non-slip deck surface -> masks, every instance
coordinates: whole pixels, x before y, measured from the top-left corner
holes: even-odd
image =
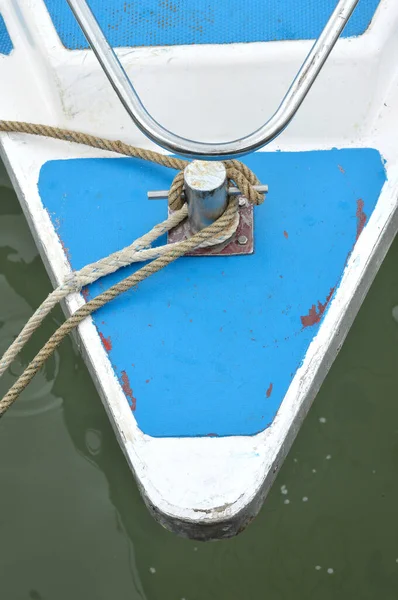
[[[317,37],[337,4],[337,0],[156,0],[90,0],[89,4],[108,38],[112,46],[145,46],[249,42],[284,40],[311,39]],[[87,48],[88,45],[75,20],[65,0],[44,0],[63,45],[70,49]],[[357,36],[362,34],[368,27],[380,0],[361,0],[342,36]]]

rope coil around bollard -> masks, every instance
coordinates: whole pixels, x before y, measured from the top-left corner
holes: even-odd
[[[238,199],[230,197],[227,208],[218,220],[186,240],[177,243],[151,249],[151,243],[164,233],[170,230],[187,217],[187,209],[182,197],[183,185],[183,169],[188,165],[187,161],[149,150],[135,147],[120,141],[114,141],[80,132],[44,125],[22,122],[0,121],[0,132],[33,134],[86,145],[153,162],[160,165],[179,170],[170,187],[168,198],[169,206],[173,212],[168,219],[157,225],[153,229],[126,248],[87,266],[66,278],[65,282],[50,294],[36,311],[0,360],[0,377],[7,369],[45,317],[57,303],[71,293],[80,291],[83,287],[110,273],[135,262],[153,260],[132,274],[122,280],[81,307],[60,326],[37,354],[0,402],[0,418],[6,412],[66,336],[86,318],[94,312],[118,296],[167,266],[185,254],[201,246],[216,244],[230,238],[236,229],[239,220],[238,213]],[[260,183],[257,177],[246,165],[236,160],[223,161],[227,171],[228,180],[234,182],[244,196],[253,204],[257,205],[263,202],[265,196],[252,187]]]

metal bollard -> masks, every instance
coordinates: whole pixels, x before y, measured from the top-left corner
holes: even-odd
[[[195,160],[188,165],[184,171],[185,194],[188,207],[188,216],[191,228],[194,233],[208,226],[220,217],[226,209],[228,200],[226,168],[222,162],[206,161]]]

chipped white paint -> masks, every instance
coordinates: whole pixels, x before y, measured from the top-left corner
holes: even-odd
[[[290,386],[272,426],[258,435],[248,437],[160,439],[144,435],[138,428],[90,318],[79,326],[80,347],[127,459],[138,480],[145,501],[163,524],[179,533],[204,539],[234,535],[258,511],[343,340],[390,244],[398,227],[398,149],[396,137],[398,114],[398,35],[398,6],[395,0],[382,0],[373,23],[363,37],[339,40],[326,66],[292,124],[267,150],[303,150],[336,147],[375,147],[385,156],[388,181],[384,186],[376,208],[351,255],[341,283],[320,328]],[[128,73],[132,75],[147,108],[167,127],[189,137],[210,141],[238,137],[259,126],[273,109],[311,45],[309,41],[211,46],[122,49],[117,51]],[[110,137],[146,147],[153,147],[131,123],[90,51],[66,51],[59,42],[42,0],[0,0],[0,7],[16,48],[9,57],[0,57],[1,94],[0,99],[0,118],[41,122]],[[58,285],[70,270],[60,243],[38,194],[37,183],[41,165],[48,160],[108,155],[92,149],[29,136],[1,134],[0,141],[3,157],[53,283]],[[65,304],[69,313],[83,304],[81,296],[74,293]],[[232,80],[239,81],[232,94],[225,94]],[[257,85],[267,73],[267,85]]]

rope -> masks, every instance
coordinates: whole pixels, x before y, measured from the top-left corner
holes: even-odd
[[[232,199],[223,215],[211,225],[183,242],[152,248],[151,244],[159,237],[181,222],[187,215],[187,208],[183,202],[182,194],[184,182],[183,171],[189,162],[149,150],[138,148],[117,140],[112,140],[70,130],[39,124],[0,120],[0,132],[15,133],[24,133],[73,142],[149,161],[160,165],[179,170],[170,187],[168,197],[169,207],[173,212],[168,219],[157,225],[149,232],[127,247],[83,268],[79,271],[73,273],[44,300],[0,360],[0,376],[2,375],[53,307],[70,293],[79,291],[86,285],[127,265],[148,260],[153,260],[130,276],[124,279],[84,305],[65,321],[50,338],[9,391],[0,402],[0,418],[12,404],[68,333],[93,312],[116,297],[195,248],[221,243],[230,238],[236,230],[238,222],[237,201]],[[263,202],[265,196],[252,187],[260,183],[257,177],[246,165],[236,160],[228,160],[223,162],[226,168],[228,180],[234,182],[244,196],[253,204],[257,205]]]
[[[157,225],[149,232],[136,240],[129,246],[93,263],[87,265],[80,270],[70,274],[63,283],[50,293],[31,317],[0,360],[0,378],[7,369],[52,309],[62,300],[71,293],[78,292],[84,287],[107,275],[113,273],[121,268],[137,262],[143,262],[157,258],[165,254],[170,246],[179,246],[181,242],[153,248],[149,247],[157,238],[176,226],[186,218],[188,213],[186,204],[182,209],[171,214],[168,219]],[[222,233],[202,243],[198,247],[202,247],[220,244],[231,238],[237,227],[239,219],[237,213],[229,226],[225,227]]]
[[[174,169],[179,170],[170,187],[168,200],[171,210],[177,210],[182,209],[183,170],[189,162],[184,160],[127,144],[119,140],[112,140],[75,131],[46,125],[22,122],[0,120],[0,132],[15,133],[23,133],[47,137],[82,144],[103,150],[112,151],[124,155],[145,160]],[[225,160],[224,164],[226,168],[228,179],[234,181],[236,185],[249,202],[255,205],[261,204],[264,200],[264,195],[253,188],[254,185],[258,185],[260,182],[253,172],[245,165],[237,160]]]
[[[163,255],[151,262],[88,302],[80,308],[61,325],[38,353],[0,402],[0,418],[4,414],[25,388],[66,336],[71,331],[88,316],[124,292],[151,276],[199,245],[221,234],[234,223],[237,212],[238,203],[236,198],[231,198],[225,212],[217,221],[186,240],[167,248]]]

